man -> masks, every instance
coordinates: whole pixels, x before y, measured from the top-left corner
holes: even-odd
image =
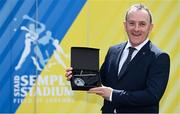
[[[104,99],[104,104],[101,110],[104,113],[122,113],[122,112],[126,113],[130,112],[137,113],[159,113],[159,103],[162,96],[164,92],[169,78],[170,60],[168,54],[165,53],[152,44],[148,37],[150,32],[153,27],[152,21],[152,17],[150,11],[146,7],[141,4],[137,4],[130,7],[126,14],[126,21],[124,22],[124,26],[128,36],[128,41],[111,47],[109,49],[104,62],[100,70],[100,74],[103,86],[90,89],[89,92],[94,93],[103,97]],[[72,76],[72,68],[66,69],[66,74],[68,81]]]

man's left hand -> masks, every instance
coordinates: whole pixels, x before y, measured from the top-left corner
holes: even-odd
[[[87,92],[92,93],[94,93],[103,97],[104,99],[109,100],[111,94],[113,90],[112,88],[103,86],[102,87],[98,87],[92,88]]]

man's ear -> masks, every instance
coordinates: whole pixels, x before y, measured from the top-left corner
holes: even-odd
[[[150,26],[150,30],[151,32],[154,26],[152,23]]]

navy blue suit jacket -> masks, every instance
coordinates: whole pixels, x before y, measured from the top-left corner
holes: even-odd
[[[165,90],[168,80],[169,76],[170,62],[169,55],[161,51],[149,41],[144,45],[141,49],[131,61],[127,69],[123,75],[119,80],[118,77],[118,68],[121,55],[127,43],[128,42],[124,43],[110,47],[107,54],[104,62],[102,66],[100,71],[102,83],[105,86],[111,87],[114,89],[112,95],[112,102],[105,100],[104,99],[104,104],[101,110],[102,110],[103,113],[112,113],[116,108],[116,112],[141,112],[158,113],[159,111],[159,102]]]

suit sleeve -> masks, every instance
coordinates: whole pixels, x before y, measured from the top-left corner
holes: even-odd
[[[106,82],[105,80],[107,79],[105,79],[106,75],[105,77],[106,71],[107,70],[109,70],[104,68],[107,68],[107,64],[108,66],[107,61],[109,60],[110,48],[109,49],[105,58],[105,60],[101,67],[100,72],[101,82],[104,86]]]
[[[147,74],[148,75],[147,77],[146,88],[142,90],[135,91],[117,90],[113,90],[112,98],[112,102],[115,106],[130,105],[135,106],[139,106],[144,105],[142,106],[149,105],[158,104],[160,100],[163,95],[166,88],[169,76],[170,63],[170,59],[168,55],[168,54],[163,53],[159,55],[151,65]]]

